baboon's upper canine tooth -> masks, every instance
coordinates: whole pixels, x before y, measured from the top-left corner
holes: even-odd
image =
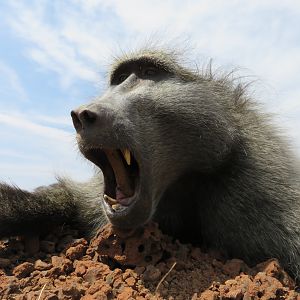
[[[117,203],[119,202],[115,199],[105,194],[104,193],[103,197],[106,202],[111,205],[119,204]]]
[[[131,153],[129,149],[127,148],[123,150],[122,149],[122,153],[127,164],[128,165],[132,164],[131,163]]]

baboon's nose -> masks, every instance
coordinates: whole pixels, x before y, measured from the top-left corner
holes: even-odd
[[[92,110],[84,109],[79,109],[75,110],[72,110],[71,113],[73,124],[77,132],[78,132],[93,124],[96,120],[97,119],[97,115],[96,113],[91,111]]]

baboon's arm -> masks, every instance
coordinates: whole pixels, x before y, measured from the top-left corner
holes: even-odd
[[[78,210],[70,192],[60,184],[56,184],[48,187],[39,189],[35,192],[31,193],[20,189],[18,187],[10,186],[0,182],[0,236],[18,235],[25,234],[33,234],[45,231],[51,226],[77,219]]]

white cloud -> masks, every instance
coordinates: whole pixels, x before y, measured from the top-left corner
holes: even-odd
[[[92,67],[86,63],[78,55],[75,48],[64,39],[61,34],[61,28],[56,28],[48,24],[45,20],[45,16],[47,7],[44,7],[40,4],[29,7],[19,2],[13,2],[13,14],[7,19],[10,25],[20,37],[31,43],[27,51],[28,55],[42,67],[52,71],[57,72],[60,76],[61,81],[64,86],[70,85],[74,79],[85,80],[95,82],[100,79],[96,71],[96,66]]]
[[[31,117],[36,121],[48,124],[52,124],[57,127],[57,126],[62,125],[67,126],[71,128],[72,127],[73,129],[71,122],[70,117],[59,116],[53,117],[54,116],[40,115],[30,114]]]
[[[0,112],[0,124],[1,128],[0,135],[0,154],[1,158],[0,181],[16,184],[22,188],[31,189],[40,185],[49,184],[55,182],[55,174],[70,176],[77,180],[87,180],[92,174],[92,169],[79,154],[75,140],[75,135],[60,129],[40,124],[35,120],[28,119],[28,117],[20,113],[8,114],[4,114]],[[44,120],[43,115],[41,118],[43,122],[50,121],[51,125],[57,124],[55,118],[48,120]],[[62,118],[57,118],[59,124]]]
[[[63,141],[70,138],[70,134],[67,132],[63,130],[38,124],[31,121],[27,119],[23,116],[20,114],[9,115],[9,114],[0,112],[0,124],[3,124],[8,126],[17,128],[22,129],[23,133],[25,131],[31,132],[33,134],[37,135],[46,136],[50,139],[61,141]]]
[[[15,99],[19,101],[27,101],[28,97],[26,92],[23,87],[20,79],[16,71],[12,68],[2,61],[0,61],[0,97],[2,101],[6,101],[8,102],[12,100],[13,99]]]
[[[280,88],[291,76],[298,76],[300,61],[299,41],[295,46],[298,31],[292,22],[289,26],[290,19],[297,19],[300,15],[300,5],[294,1],[250,1],[243,3],[234,0],[226,1],[140,1],[136,0],[122,1],[91,0],[87,1],[78,0],[74,1],[35,2],[29,7],[15,0],[9,22],[13,29],[23,38],[30,42],[27,52],[29,56],[43,67],[59,74],[62,84],[67,87],[76,79],[86,80],[94,82],[100,81],[97,73],[100,69],[100,65],[106,64],[110,52],[117,53],[120,48],[130,48],[138,42],[142,42],[157,32],[164,32],[157,38],[171,40],[177,37],[184,38],[190,38],[202,54],[218,59],[222,63],[230,63],[244,66],[250,68],[257,75],[270,81],[278,82]],[[47,14],[50,5],[53,14],[50,19]],[[53,18],[55,22],[48,21]]]

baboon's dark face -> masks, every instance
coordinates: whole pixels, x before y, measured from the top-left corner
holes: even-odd
[[[175,181],[186,172],[196,170],[201,167],[202,172],[209,169],[215,164],[214,155],[221,156],[219,149],[207,149],[202,146],[210,142],[214,125],[210,126],[210,132],[204,132],[210,121],[210,113],[205,113],[205,99],[210,95],[204,95],[199,84],[191,74],[176,73],[175,68],[181,68],[173,63],[168,65],[165,59],[161,61],[161,56],[149,55],[137,55],[118,64],[111,74],[110,86],[103,96],[96,99],[91,103],[81,107],[72,113],[73,122],[76,129],[79,147],[84,156],[100,168],[104,176],[104,185],[103,206],[108,217],[114,225],[124,228],[134,228],[146,222],[152,217],[159,202],[163,198],[165,190],[170,188]],[[203,147],[202,154],[199,157],[199,147]],[[224,135],[217,143],[223,143]],[[182,190],[183,199],[186,191]],[[190,76],[189,80],[183,76]]]

